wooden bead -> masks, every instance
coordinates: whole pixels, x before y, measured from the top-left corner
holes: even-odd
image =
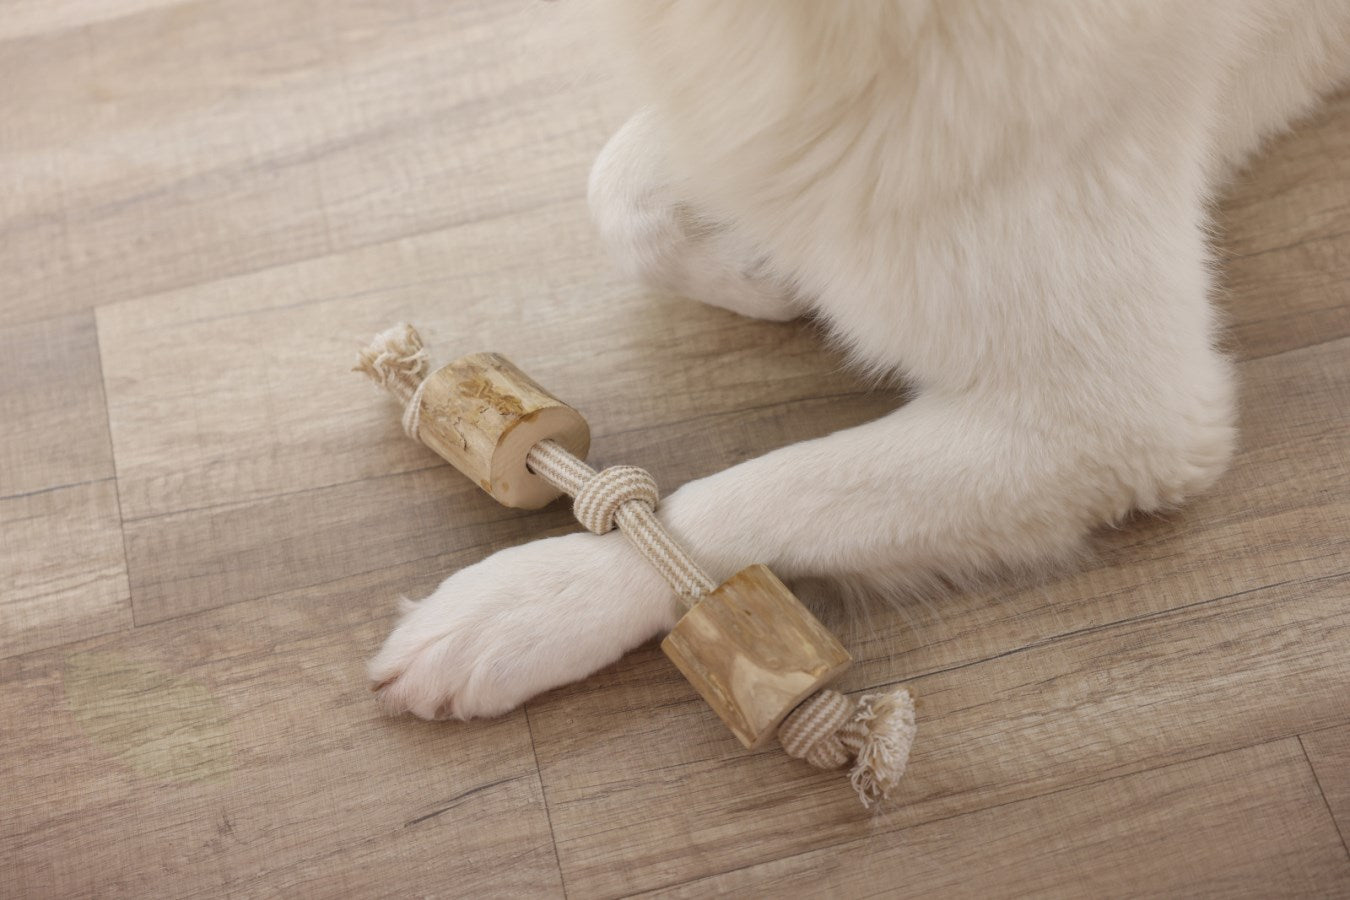
[[[798,704],[847,670],[852,659],[839,642],[765,566],[755,565],[742,570],[693,607],[662,642],[663,650],[747,749],[760,749],[773,739],[778,725]]]
[[[447,460],[505,506],[530,509],[542,507],[559,496],[559,491],[526,469],[526,454],[539,440],[552,439],[582,459],[589,452],[590,430],[581,415],[546,391],[507,359],[495,353],[478,353],[457,360],[430,374],[421,392],[417,433],[420,440]]]

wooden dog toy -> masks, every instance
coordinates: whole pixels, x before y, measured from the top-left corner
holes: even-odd
[[[467,356],[430,373],[426,351],[416,330],[405,323],[383,332],[361,353],[356,368],[393,394],[404,406],[403,426],[409,435],[430,447],[502,504],[527,509],[542,507],[564,493],[574,498],[573,513],[585,528],[600,535],[618,527],[669,583],[688,609],[660,646],[746,748],[759,750],[775,736],[789,754],[820,768],[835,769],[852,763],[851,782],[865,806],[886,797],[902,777],[915,731],[913,700],[904,688],[864,696],[856,702],[826,687],[849,667],[852,657],[767,567],[753,564],[717,586],[663,527],[655,513],[659,495],[653,478],[641,468],[620,465],[597,472],[583,461],[591,440],[586,420],[503,357],[489,352]]]

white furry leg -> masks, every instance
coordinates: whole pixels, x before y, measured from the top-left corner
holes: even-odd
[[[1004,565],[1035,564],[1073,549],[1092,527],[1134,508],[1174,503],[1210,484],[1226,464],[1233,438],[1223,387],[1213,407],[1197,407],[1198,416],[1157,414],[1151,429],[1121,420],[1028,418],[1028,399],[1014,405],[995,395],[923,396],[882,420],[777,451],[679,489],[661,507],[661,518],[718,581],[752,562],[765,562],[786,577],[852,575],[897,583],[937,574],[958,575]],[[409,609],[368,669],[386,709],[430,718],[491,716],[503,713],[545,690],[583,678],[673,625],[681,611],[673,593],[620,534],[557,537],[505,550],[448,578],[432,596]]]
[[[392,713],[409,711],[424,718],[468,718],[503,714],[543,691],[584,677],[674,624],[679,608],[673,592],[618,533],[602,536],[579,534],[543,540],[504,550],[447,578],[430,597],[409,607],[369,667],[369,675],[384,708]]]
[[[1226,467],[1235,440],[1228,384],[1220,383],[1211,404],[1184,411],[1154,410],[1149,426],[1129,422],[1113,408],[1096,417],[1038,418],[1030,400],[978,394],[923,396],[879,421],[785,448],[686,486],[668,497],[664,515],[673,532],[686,538],[715,578],[751,561],[765,562],[785,577],[850,575],[892,584],[921,581],[935,574],[959,577],[1001,567],[1036,565],[1072,552],[1091,529],[1135,509],[1174,505],[1210,485]],[[1215,356],[1221,383],[1227,366]]]
[[[700,218],[679,196],[666,171],[663,153],[649,111],[636,113],[607,143],[592,169],[589,185],[589,203],[598,231],[624,274],[655,289],[682,295],[750,317],[779,321],[791,319],[801,313],[784,280],[771,271],[768,260],[726,227]]]

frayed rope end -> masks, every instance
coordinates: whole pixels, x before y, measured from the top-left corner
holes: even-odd
[[[917,730],[914,703],[910,693],[903,687],[890,692],[865,695],[860,700],[851,725],[861,727],[865,733],[857,752],[849,780],[866,809],[886,799],[904,775]]]
[[[904,774],[917,729],[914,701],[906,688],[864,695],[857,703],[836,691],[822,690],[804,702],[779,726],[778,737],[786,752],[820,769],[839,769],[852,762],[850,780],[864,807],[871,808],[887,798]]]
[[[406,404],[426,376],[429,366],[428,357],[419,334],[411,324],[401,323],[377,334],[368,346],[360,351],[354,371],[364,374],[377,384],[389,391]]]

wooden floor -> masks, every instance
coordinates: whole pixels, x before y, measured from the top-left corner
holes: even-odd
[[[390,625],[396,596],[426,593],[443,575],[498,548],[570,527],[565,509],[511,514],[402,436],[390,405],[347,369],[362,338],[397,319],[416,320],[444,355],[491,347],[519,360],[590,417],[598,460],[647,464],[668,488],[785,443],[870,419],[900,402],[846,373],[806,324],[765,324],[642,291],[617,279],[590,230],[582,196],[588,164],[627,106],[600,78],[589,42],[557,26],[565,5],[500,0],[9,0],[0,16],[0,680],[0,894],[6,897],[667,895],[1350,895],[1350,95],[1271,149],[1226,199],[1219,214],[1229,338],[1242,378],[1243,451],[1215,491],[1176,516],[1138,520],[1102,536],[1093,562],[1047,582],[907,605],[845,635],[861,658],[847,689],[906,681],[921,698],[920,740],[897,804],[872,817],[835,776],[818,775],[773,751],[745,754],[652,646],[498,721],[463,724],[380,718],[362,667]]]

